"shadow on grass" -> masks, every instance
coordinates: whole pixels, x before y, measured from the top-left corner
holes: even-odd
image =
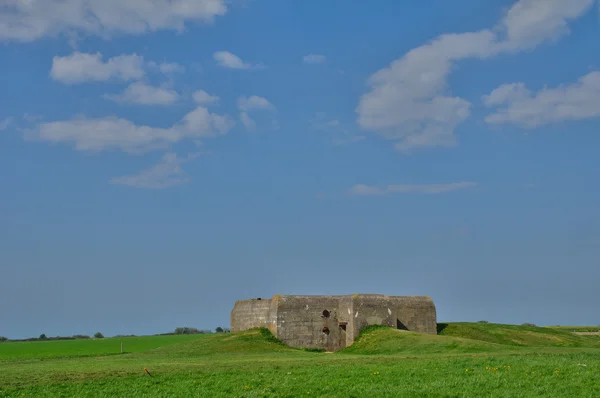
[[[447,323],[437,323],[437,333],[440,334],[448,325]]]

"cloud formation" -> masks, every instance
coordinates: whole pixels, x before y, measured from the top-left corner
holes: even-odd
[[[569,33],[568,21],[578,18],[591,9],[596,0],[519,0],[510,8],[498,26],[498,30],[504,34],[504,38],[498,42],[499,50],[520,50],[533,48],[548,40],[554,40]]]
[[[226,51],[218,51],[213,54],[213,57],[217,64],[222,67],[232,69],[237,69],[241,70],[246,69],[259,69],[264,67],[260,64],[255,65],[248,63],[244,62],[241,58],[234,54],[230,52]]]
[[[483,97],[484,104],[489,107],[499,107],[496,111],[485,118],[486,123],[493,124],[509,123],[528,128],[535,128],[549,123],[600,117],[600,72],[596,71],[583,76],[575,83],[554,88],[545,88],[533,94],[523,83],[504,84]]]
[[[410,51],[387,67],[376,72],[367,81],[370,90],[362,96],[356,109],[358,116],[357,122],[362,129],[372,132],[385,139],[393,141],[396,148],[402,152],[416,147],[451,146],[456,144],[455,129],[470,116],[471,102],[449,94],[447,84],[448,77],[456,62],[464,59],[473,58],[485,59],[503,52],[513,52],[534,47],[545,41],[554,39],[568,33],[567,22],[582,15],[592,6],[594,0],[520,0],[511,7],[499,24],[492,29],[456,34],[444,34],[424,45]]]
[[[184,66],[177,63],[161,63],[159,64],[155,62],[152,61],[148,63],[149,67],[157,70],[166,75],[171,75],[177,73],[183,73],[185,72],[185,68]]]
[[[119,95],[105,95],[105,98],[121,103],[137,104],[144,105],[160,105],[164,106],[174,104],[179,98],[179,94],[174,90],[165,88],[150,86],[143,82],[139,81],[131,84]]]
[[[327,58],[323,55],[315,54],[309,54],[303,57],[303,62],[306,64],[321,64],[325,62]]]
[[[256,123],[249,115],[246,111],[242,111],[241,113],[240,111],[240,119],[242,123],[247,130],[254,130],[256,127]]]
[[[90,54],[86,53],[75,52],[72,54],[64,57],[54,56],[50,76],[55,80],[67,84],[73,84],[82,83],[88,81],[107,81],[112,79],[116,79],[124,81],[141,79],[145,74],[143,57],[134,54],[128,55],[122,55],[110,58],[103,62],[101,53]]]
[[[124,185],[136,188],[151,189],[164,189],[189,182],[189,178],[185,172],[181,167],[182,164],[196,157],[196,154],[188,156],[188,158],[181,159],[174,153],[166,153],[159,163],[134,175],[130,175],[113,178],[110,182],[114,184]]]
[[[220,100],[221,99],[217,96],[213,96],[207,93],[206,91],[202,90],[196,90],[192,95],[193,98],[196,103],[200,105],[206,105],[217,104]]]
[[[12,117],[11,119],[10,117],[0,121],[0,131],[6,130],[11,124],[12,122]]]
[[[237,103],[238,109],[240,112],[239,116],[242,123],[246,129],[250,131],[255,129],[257,124],[251,117],[249,114],[252,111],[260,110],[267,111],[275,111],[275,106],[265,98],[263,97],[253,95],[249,97],[243,96],[239,96]],[[279,127],[276,120],[273,120],[272,124],[275,129]]]
[[[352,187],[351,192],[356,195],[361,195],[365,196],[372,195],[381,195],[395,193],[409,193],[432,194],[437,194],[469,188],[477,186],[478,184],[474,182],[456,182],[458,183],[419,185],[408,185],[404,184],[394,185],[389,185],[382,187],[372,186],[360,184]]]
[[[182,32],[188,22],[211,22],[215,17],[225,15],[227,11],[226,0],[142,0],[3,0],[0,10],[0,41],[5,40],[32,41],[48,36],[56,36],[60,34],[72,34],[97,35],[105,38],[125,34],[140,34],[167,29]]]
[[[238,98],[238,108],[243,111],[258,110],[274,110],[275,108],[266,98],[254,95],[249,97],[242,96]]]
[[[206,108],[199,106],[184,116],[181,121],[168,128],[153,127],[142,125],[138,125],[128,120],[116,117],[94,118],[78,117],[70,120],[49,122],[39,124],[33,129],[26,131],[26,138],[57,143],[73,143],[76,150],[89,151],[118,150],[129,153],[137,154],[165,148],[184,139],[200,139],[225,134],[233,127],[234,122],[229,116],[210,113]]]

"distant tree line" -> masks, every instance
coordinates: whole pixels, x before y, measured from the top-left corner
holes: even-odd
[[[0,343],[5,342],[20,342],[43,341],[68,340],[80,340],[91,339],[91,336],[79,334],[71,336],[64,336],[48,337],[43,333],[38,337],[19,339],[9,339],[3,336],[0,336]],[[155,334],[155,336],[164,335],[200,334],[224,333],[228,333],[231,331],[227,328],[217,327],[214,332],[211,330],[202,330],[191,327],[177,327],[174,331],[160,334]],[[105,337],[101,332],[97,332],[92,336],[97,339],[101,339]],[[115,338],[126,337],[138,337],[132,333],[131,335],[116,335]]]
[[[79,334],[71,336],[62,336],[48,337],[44,334],[41,334],[38,338],[13,339],[9,339],[0,335],[0,342],[4,342],[8,341],[15,342],[21,342],[42,341],[46,341],[69,340],[79,340],[90,339],[91,337],[87,335],[83,335]]]
[[[214,332],[210,330],[202,330],[192,327],[177,327],[174,331],[160,334],[158,335],[177,335],[202,334],[223,333],[227,333],[231,331],[227,328],[217,327]]]

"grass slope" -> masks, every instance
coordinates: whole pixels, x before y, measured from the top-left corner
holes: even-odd
[[[485,342],[458,337],[454,337],[431,335],[426,335],[379,326],[372,326],[365,329],[360,335],[353,345],[339,352],[344,354],[393,355],[399,354],[410,355],[441,354],[457,354],[507,351],[507,347],[499,344]]]
[[[154,356],[158,355],[162,356],[191,357],[211,355],[250,354],[261,354],[282,352],[299,351],[291,348],[275,338],[268,329],[253,329],[244,332],[206,335],[199,339],[179,344],[159,348],[155,350],[147,351],[144,355]]]
[[[477,341],[513,346],[563,347],[596,347],[600,348],[600,339],[595,336],[582,336],[573,334],[569,331],[558,328],[554,328],[527,326],[521,326],[497,324],[475,323],[449,323],[447,324],[438,324],[439,334],[440,336],[465,338]]]

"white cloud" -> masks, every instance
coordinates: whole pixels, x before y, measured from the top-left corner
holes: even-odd
[[[246,111],[242,111],[241,113],[240,111],[240,119],[247,130],[254,130],[256,127],[256,122],[250,117]]]
[[[219,115],[210,113],[207,109],[199,105],[196,109],[185,115],[182,121],[181,127],[174,126],[173,129],[178,130],[182,128],[186,135],[189,135],[197,137],[206,136],[213,136],[217,134],[224,135],[233,127],[234,123],[229,116]]]
[[[117,149],[127,152],[136,153],[164,147],[169,144],[177,142],[182,139],[182,134],[170,128],[159,128],[137,125],[128,120],[112,117],[93,119],[82,117],[66,121],[58,121],[39,124],[36,129],[29,131],[26,137],[39,139],[56,143],[65,142],[74,142],[76,150],[99,151],[110,149]]]
[[[249,97],[241,96],[238,98],[237,105],[240,112],[240,120],[247,130],[255,130],[257,123],[248,115],[252,111],[274,111],[275,107],[266,98],[254,95]],[[276,130],[279,126],[277,120],[272,120],[271,123],[272,128]]]
[[[135,175],[131,175],[114,178],[110,181],[113,184],[119,184],[137,188],[152,189],[164,189],[170,187],[187,183],[189,179],[186,173],[182,170],[181,165],[195,157],[195,155],[190,156],[186,159],[178,158],[175,153],[166,153],[159,163]]]
[[[523,83],[514,83],[512,84],[506,84],[501,86],[494,90],[488,95],[483,96],[483,101],[485,105],[489,107],[492,106],[499,105],[528,97],[529,96],[529,92]]]
[[[266,98],[258,96],[252,95],[254,96],[248,97],[242,96],[238,98],[238,108],[243,111],[258,110],[274,110],[275,108]]]
[[[140,79],[145,73],[143,68],[144,62],[142,57],[135,54],[112,57],[105,62],[102,59],[101,53],[90,54],[86,53],[75,52],[71,55],[63,57],[55,56],[53,59],[52,68],[50,74],[53,79],[68,84],[72,84],[81,83],[87,81],[106,81],[115,78],[123,81]]]
[[[213,96],[207,93],[206,91],[202,90],[198,90],[194,92],[192,96],[194,100],[197,104],[203,105],[207,105],[214,104],[218,103],[220,99],[218,96]]]
[[[12,118],[10,117],[5,119],[1,121],[0,122],[0,131],[2,131],[8,128],[12,123]]]
[[[234,123],[229,116],[213,114],[199,105],[197,108],[185,115],[181,121],[168,128],[163,128],[138,125],[128,120],[114,117],[99,118],[93,119],[82,117],[75,118],[71,120],[50,122],[38,124],[36,128],[26,131],[26,138],[35,139],[57,143],[73,143],[76,150],[91,151],[99,151],[115,149],[130,153],[143,153],[161,148],[165,148],[184,139],[196,139],[225,134],[233,127]]]
[[[60,0],[4,0],[0,10],[0,40],[10,40],[31,41],[47,36],[65,34],[69,37],[77,33],[107,37],[123,34],[139,34],[167,29],[183,32],[187,22],[210,22],[217,16],[225,15],[227,9],[225,0]]]
[[[248,63],[244,62],[241,58],[234,54],[230,52],[226,51],[218,51],[213,54],[213,57],[219,66],[226,68],[233,69],[260,69],[264,67],[260,64],[255,65]]]
[[[595,0],[520,0],[511,7],[501,22],[500,27],[506,35],[505,39],[500,43],[502,49],[510,50],[532,48],[548,40],[552,40],[569,33],[568,22],[581,16],[593,6]]]
[[[325,62],[327,58],[323,55],[315,54],[310,54],[303,57],[303,62],[306,64],[321,64]]]
[[[161,63],[159,64],[155,62],[151,61],[148,65],[152,68],[158,70],[162,73],[166,75],[170,75],[176,73],[181,73],[185,72],[185,68],[184,66],[177,63]]]
[[[534,128],[546,124],[570,120],[577,120],[600,117],[600,70],[583,76],[575,83],[554,88],[545,88],[534,94],[522,83],[505,84],[497,88],[484,98],[484,102],[488,107],[506,105],[487,117],[485,121],[491,124],[510,123],[529,128]]]
[[[456,182],[458,183],[442,184],[418,185],[407,185],[403,184],[397,185],[390,185],[383,187],[370,186],[361,184],[355,186],[351,189],[351,193],[358,195],[381,195],[393,193],[408,193],[435,194],[444,193],[477,186],[478,184],[474,182]]]
[[[482,32],[443,35],[426,45],[412,50],[403,57],[395,61],[387,68],[382,69],[371,76],[368,81],[371,91],[363,95],[357,108],[359,125],[363,129],[374,132],[385,139],[395,141],[396,149],[405,150],[415,147],[432,146],[451,146],[455,144],[454,129],[469,116],[471,104],[464,99],[446,95],[447,77],[455,61],[467,57],[483,57],[489,54],[494,35],[489,31]]]
[[[567,21],[583,14],[594,0],[576,0],[567,2],[562,0],[520,0],[509,9],[505,17],[493,30],[485,29],[477,32],[441,35],[429,43],[414,49],[371,76],[368,81],[371,90],[362,96],[356,109],[358,116],[357,122],[362,129],[373,132],[385,139],[393,141],[398,150],[405,151],[416,147],[439,146],[452,146],[456,144],[455,129],[470,116],[471,102],[448,94],[447,79],[456,62],[468,58],[487,58],[500,52],[527,49],[565,33]],[[506,37],[500,39],[499,33]]]
[[[126,103],[146,105],[170,105],[176,102],[179,98],[179,94],[175,91],[170,89],[150,86],[141,81],[130,84],[120,95],[105,95],[105,98],[110,99],[117,102]]]

